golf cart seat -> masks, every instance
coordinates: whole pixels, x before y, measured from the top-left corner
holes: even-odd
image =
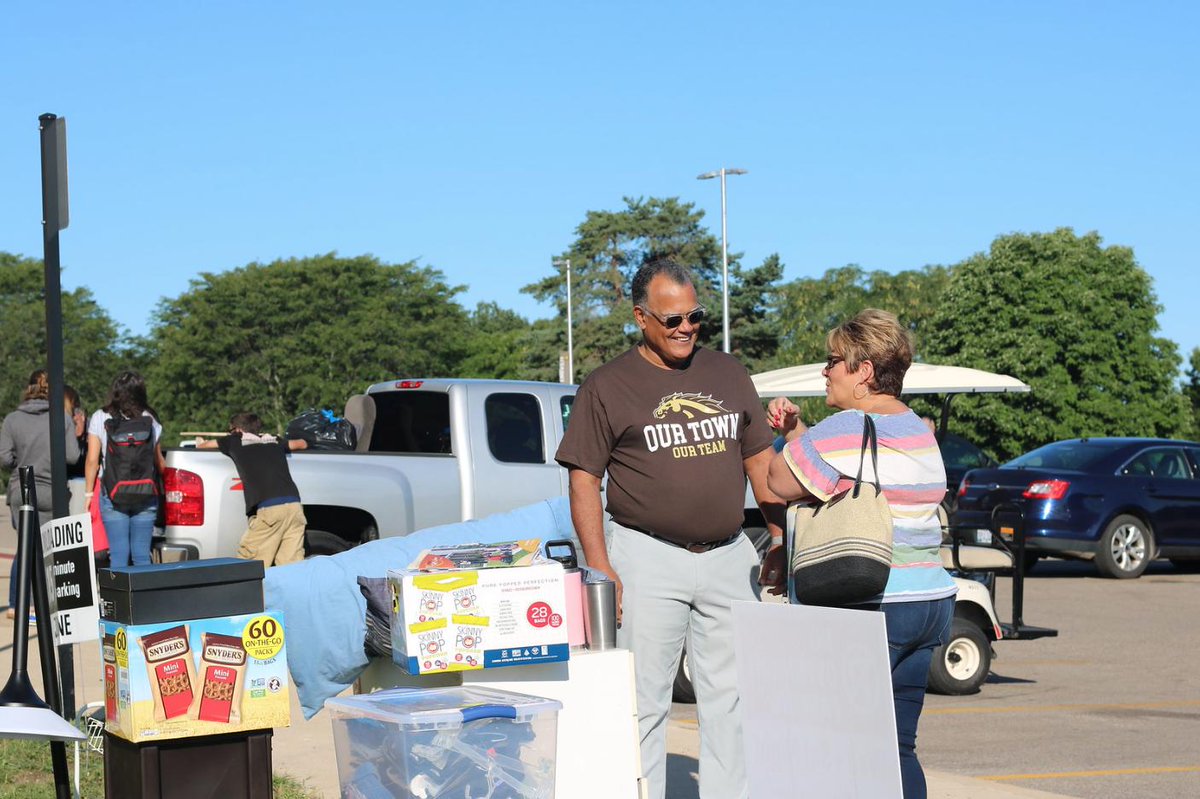
[[[961,567],[968,570],[979,570],[983,571],[1012,569],[1013,564],[1012,556],[1007,552],[997,548],[982,546],[960,545],[958,550],[959,564],[955,565],[952,545],[943,545],[940,550],[942,563],[945,568],[953,570]]]

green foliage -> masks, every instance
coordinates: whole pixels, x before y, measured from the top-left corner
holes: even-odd
[[[981,397],[955,406],[956,427],[970,431],[971,440],[1005,459],[1050,441],[1079,436],[1175,436],[1188,429],[1185,401],[1175,385],[1180,360],[1173,343],[1155,336],[1159,311],[1148,274],[1139,267],[1129,247],[1102,247],[1098,233],[1079,236],[1066,227],[1047,234],[1012,234],[995,239],[988,253],[976,255],[953,268],[951,278],[924,336],[927,360],[1011,374],[1032,386],[1032,394]]]
[[[328,407],[340,412],[345,399],[374,382],[401,376],[460,376],[473,341],[466,311],[453,299],[461,289],[447,285],[440,272],[408,263],[389,266],[368,255],[345,259],[332,255],[251,264],[220,274],[202,273],[183,295],[160,303],[147,350],[152,362],[147,370],[148,385],[167,426],[167,443],[181,430],[223,430],[231,413],[250,410],[263,416],[267,429],[280,430],[305,407]],[[492,322],[501,328],[513,322],[495,309]]]
[[[1183,394],[1190,407],[1192,416],[1192,424],[1188,436],[1194,439],[1200,437],[1200,347],[1193,349],[1190,355],[1188,368],[1186,372],[1187,381],[1183,387]]]
[[[721,347],[722,321],[721,251],[719,241],[701,225],[705,213],[675,198],[625,199],[626,208],[618,211],[590,211],[576,230],[576,240],[556,261],[555,273],[521,289],[541,301],[553,301],[559,315],[558,350],[565,350],[566,281],[565,261],[570,260],[575,350],[576,377],[580,379],[639,340],[632,318],[631,279],[641,264],[667,256],[689,267],[695,279],[698,299],[710,311],[698,337],[703,346]],[[776,255],[756,269],[741,271],[738,253],[730,253],[730,304],[733,320],[731,334],[737,353],[751,364],[769,359],[777,339],[777,324],[768,299],[783,270]],[[739,342],[739,326],[746,342]]]
[[[47,366],[48,351],[46,334],[44,265],[41,261],[0,252],[0,374],[5,375],[0,385],[0,416],[15,407],[32,371]],[[78,390],[89,413],[105,401],[109,385],[119,368],[134,366],[122,350],[118,329],[105,310],[96,303],[88,289],[79,288],[61,294],[65,381]]]

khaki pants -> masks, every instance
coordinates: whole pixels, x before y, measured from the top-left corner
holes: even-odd
[[[262,561],[266,567],[296,562],[304,559],[304,535],[306,520],[300,503],[294,502],[260,508],[248,521],[248,527],[239,544],[237,556],[243,559],[257,559]]]

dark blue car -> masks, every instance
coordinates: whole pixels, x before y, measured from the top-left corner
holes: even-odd
[[[960,486],[952,524],[960,528],[975,528],[987,536],[992,509],[1003,502],[1019,505],[1026,533],[1027,564],[1039,556],[1091,557],[1102,575],[1117,578],[1137,578],[1155,557],[1168,557],[1180,566],[1191,567],[1200,559],[1200,443],[1161,439],[1097,438],[1060,441],[1038,448],[996,468],[976,469],[966,473]]]

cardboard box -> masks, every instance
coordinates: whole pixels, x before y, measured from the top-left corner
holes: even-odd
[[[563,568],[559,562],[524,556],[492,558],[486,567],[475,569],[446,568],[440,571],[390,570],[388,576],[393,599],[392,626],[393,660],[410,675],[562,661],[569,659],[569,649]],[[461,561],[441,551],[439,560],[448,566]],[[426,553],[416,563],[430,563]]]
[[[133,625],[102,619],[101,624],[105,667],[106,731],[132,742],[202,736],[289,726],[290,700],[283,616],[275,611],[244,615]]]

